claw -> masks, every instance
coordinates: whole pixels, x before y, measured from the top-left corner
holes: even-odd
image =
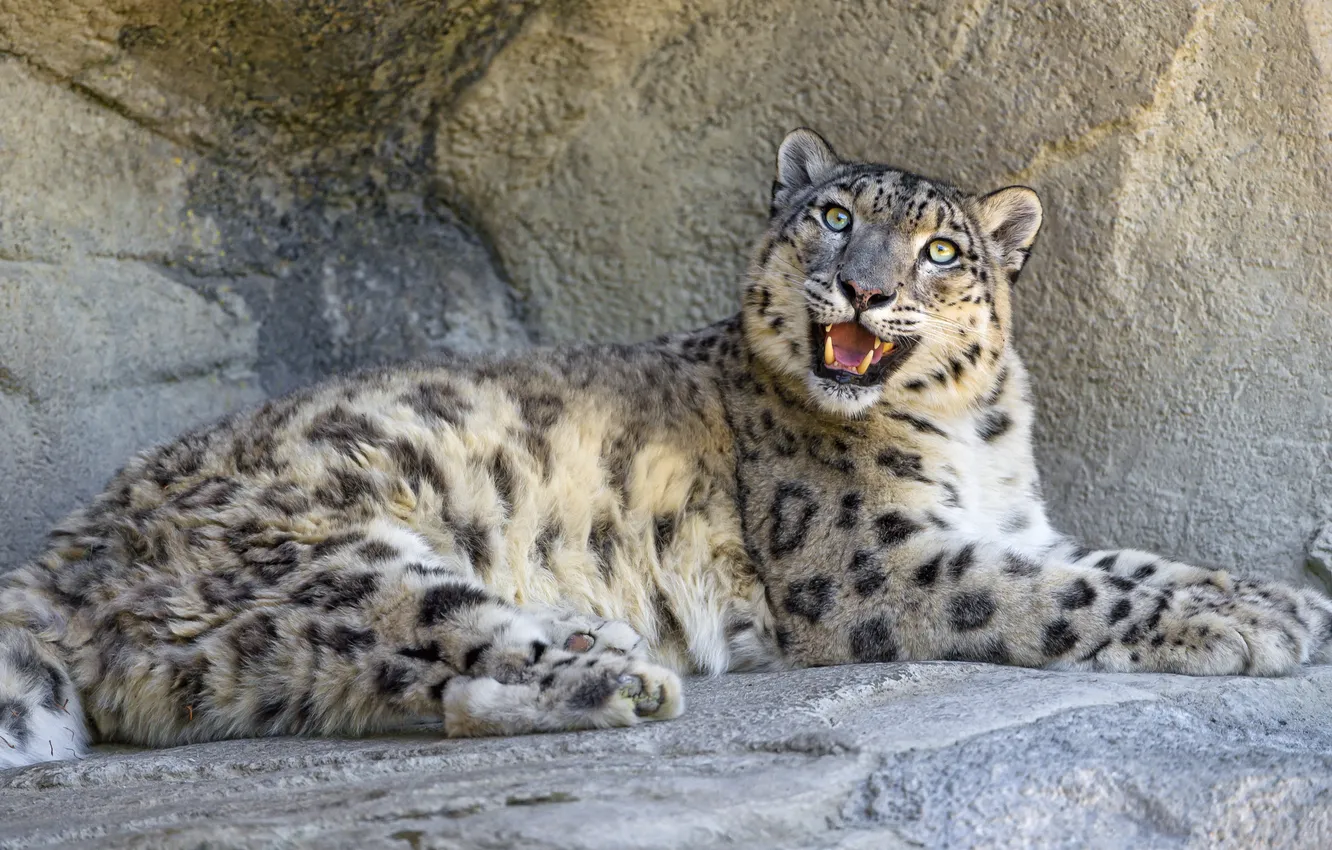
[[[655,694],[651,697],[644,696],[637,699],[635,706],[635,714],[641,717],[655,715],[665,701],[665,694],[664,687],[660,685],[656,689]]]
[[[619,693],[622,697],[634,700],[634,713],[640,717],[648,717],[654,715],[658,712],[665,701],[665,690],[663,685],[657,685],[652,693],[647,692],[646,685],[641,676],[630,674],[624,674],[618,677],[617,682],[620,686]]]

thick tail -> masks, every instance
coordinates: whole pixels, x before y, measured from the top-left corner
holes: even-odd
[[[81,757],[88,751],[89,739],[77,693],[63,665],[53,652],[31,633],[23,629],[0,626],[0,770],[48,761]]]

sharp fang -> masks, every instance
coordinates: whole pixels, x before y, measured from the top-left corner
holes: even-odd
[[[874,350],[869,350],[857,368],[857,374],[864,375],[871,364],[873,358]]]
[[[878,341],[878,345],[881,345],[884,353],[886,354],[894,348],[894,343],[890,341]]]
[[[835,361],[835,355],[832,341],[830,336],[825,336],[824,358],[825,366],[832,366]]]
[[[825,325],[825,333],[830,334],[832,325],[830,323],[829,325]]]

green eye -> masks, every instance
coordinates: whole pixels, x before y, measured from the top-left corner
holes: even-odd
[[[936,239],[931,241],[927,247],[927,255],[932,262],[939,265],[945,265],[951,262],[957,257],[958,251],[957,246],[949,240],[941,239]]]
[[[840,232],[848,227],[851,221],[850,213],[846,209],[836,206],[828,208],[824,213],[824,220],[826,224],[831,230]]]

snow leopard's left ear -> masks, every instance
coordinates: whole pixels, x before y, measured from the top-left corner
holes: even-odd
[[[1024,265],[1043,220],[1042,204],[1035,191],[1027,187],[1011,186],[976,199],[974,209],[976,217],[983,231],[997,246],[1002,264],[1014,280]]]
[[[778,152],[771,204],[771,211],[773,215],[787,206],[791,198],[806,188],[823,183],[830,178],[841,162],[834,150],[818,133],[806,128],[798,128],[789,133],[780,145]]]

